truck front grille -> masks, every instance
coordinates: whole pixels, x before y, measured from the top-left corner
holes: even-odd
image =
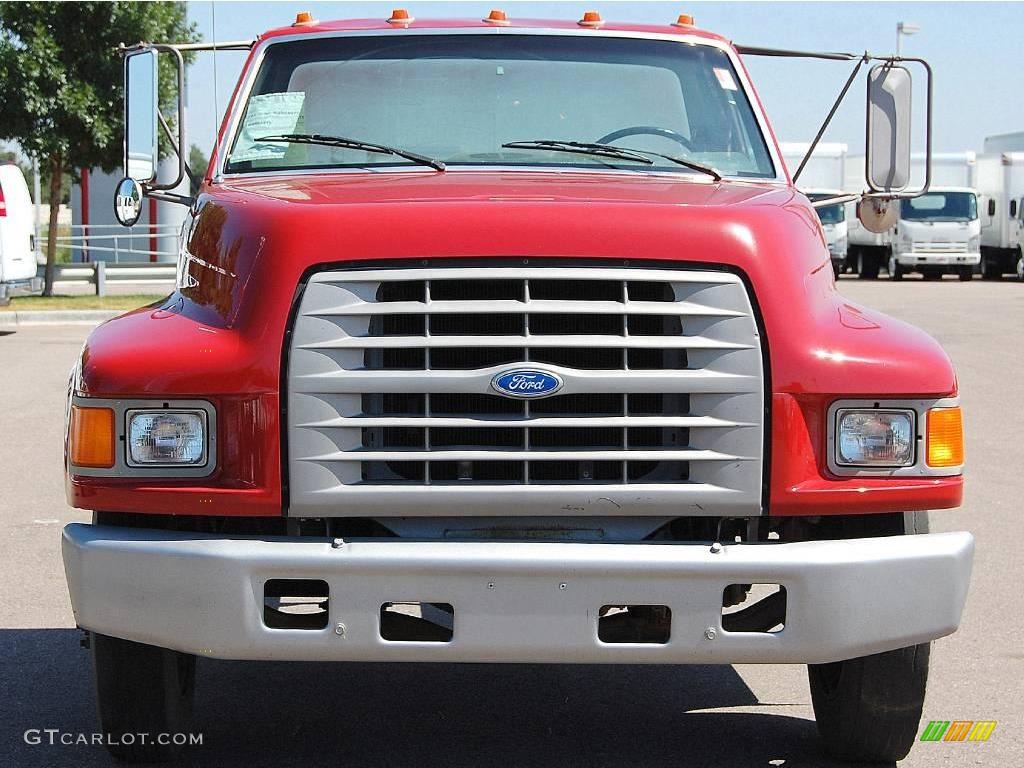
[[[749,298],[741,280],[730,272],[539,266],[326,271],[313,275],[305,288],[290,339],[288,385],[289,514],[302,516],[531,515],[758,515],[760,508],[764,401],[761,346]],[[536,369],[559,376],[564,386],[550,397],[525,400],[502,395],[491,386],[496,375],[514,369]]]
[[[968,253],[968,242],[946,242],[924,241],[914,241],[912,244],[912,252],[945,254],[950,253]]]

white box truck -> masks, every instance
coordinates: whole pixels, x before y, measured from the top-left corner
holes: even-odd
[[[981,225],[978,208],[976,182],[977,157],[973,151],[933,154],[931,184],[928,192],[921,196],[900,201],[899,217],[895,226],[882,233],[872,233],[861,225],[852,206],[850,212],[848,262],[861,278],[875,279],[884,265],[891,279],[898,280],[910,272],[919,272],[927,279],[936,279],[947,273],[956,274],[961,280],[969,281],[981,262],[980,247]],[[862,193],[865,189],[863,156],[853,156],[848,159],[845,189]],[[924,179],[924,155],[914,155],[912,177],[917,184]]]
[[[1004,274],[1014,272],[1024,280],[1024,259],[1021,246],[1024,197],[1024,151],[1004,150],[1017,142],[1017,150],[1024,150],[1024,133],[990,137],[985,140],[986,153],[978,158],[978,187],[980,196],[982,273],[985,279],[999,279]]]
[[[32,201],[21,169],[15,164],[1,164],[0,169],[0,306],[9,303],[10,296],[22,293],[41,291],[41,281],[36,277],[37,267],[35,251]]]
[[[798,189],[814,202],[843,193],[848,148],[845,143],[819,143],[796,183]],[[848,228],[846,206],[840,203],[815,209],[823,228],[834,271],[837,277],[845,270],[847,260]],[[810,142],[783,142],[781,146],[785,162],[791,174],[795,174],[810,146]]]

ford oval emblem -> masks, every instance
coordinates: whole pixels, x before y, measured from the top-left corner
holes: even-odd
[[[546,397],[554,394],[562,388],[563,382],[561,378],[554,373],[533,369],[517,369],[500,373],[493,378],[491,384],[492,388],[499,393],[508,397],[529,399]]]

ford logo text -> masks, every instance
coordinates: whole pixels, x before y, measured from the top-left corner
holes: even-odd
[[[554,394],[562,388],[563,382],[561,378],[555,374],[543,371],[526,369],[506,371],[495,376],[491,383],[492,388],[499,393],[508,397],[529,399],[546,397]]]

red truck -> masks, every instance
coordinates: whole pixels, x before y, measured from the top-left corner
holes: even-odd
[[[76,622],[90,636],[106,744],[121,759],[168,759],[179,747],[134,736],[187,730],[197,659],[697,664],[806,663],[818,728],[830,753],[855,760],[901,759],[916,738],[932,640],[956,631],[966,596],[974,546],[968,532],[928,533],[925,512],[962,503],[963,438],[956,375],[941,346],[920,330],[856,304],[837,292],[823,231],[809,200],[793,185],[741,56],[797,54],[739,47],[683,18],[665,26],[614,25],[589,12],[580,22],[520,21],[495,12],[483,20],[419,21],[398,10],[388,19],[320,23],[309,15],[239,46],[251,49],[196,198],[182,198],[153,179],[157,154],[156,59],[199,47],[145,44],[126,49],[126,172],[114,204],[123,224],[137,217],[143,195],[186,203],[176,290],[167,299],[105,323],[91,333],[68,385],[67,488],[69,504],[93,512],[93,522],[64,528],[63,555]],[[900,110],[877,117],[909,87],[908,68],[888,57],[868,73],[868,197],[876,214],[905,192],[909,143],[878,139],[905,135]]]

